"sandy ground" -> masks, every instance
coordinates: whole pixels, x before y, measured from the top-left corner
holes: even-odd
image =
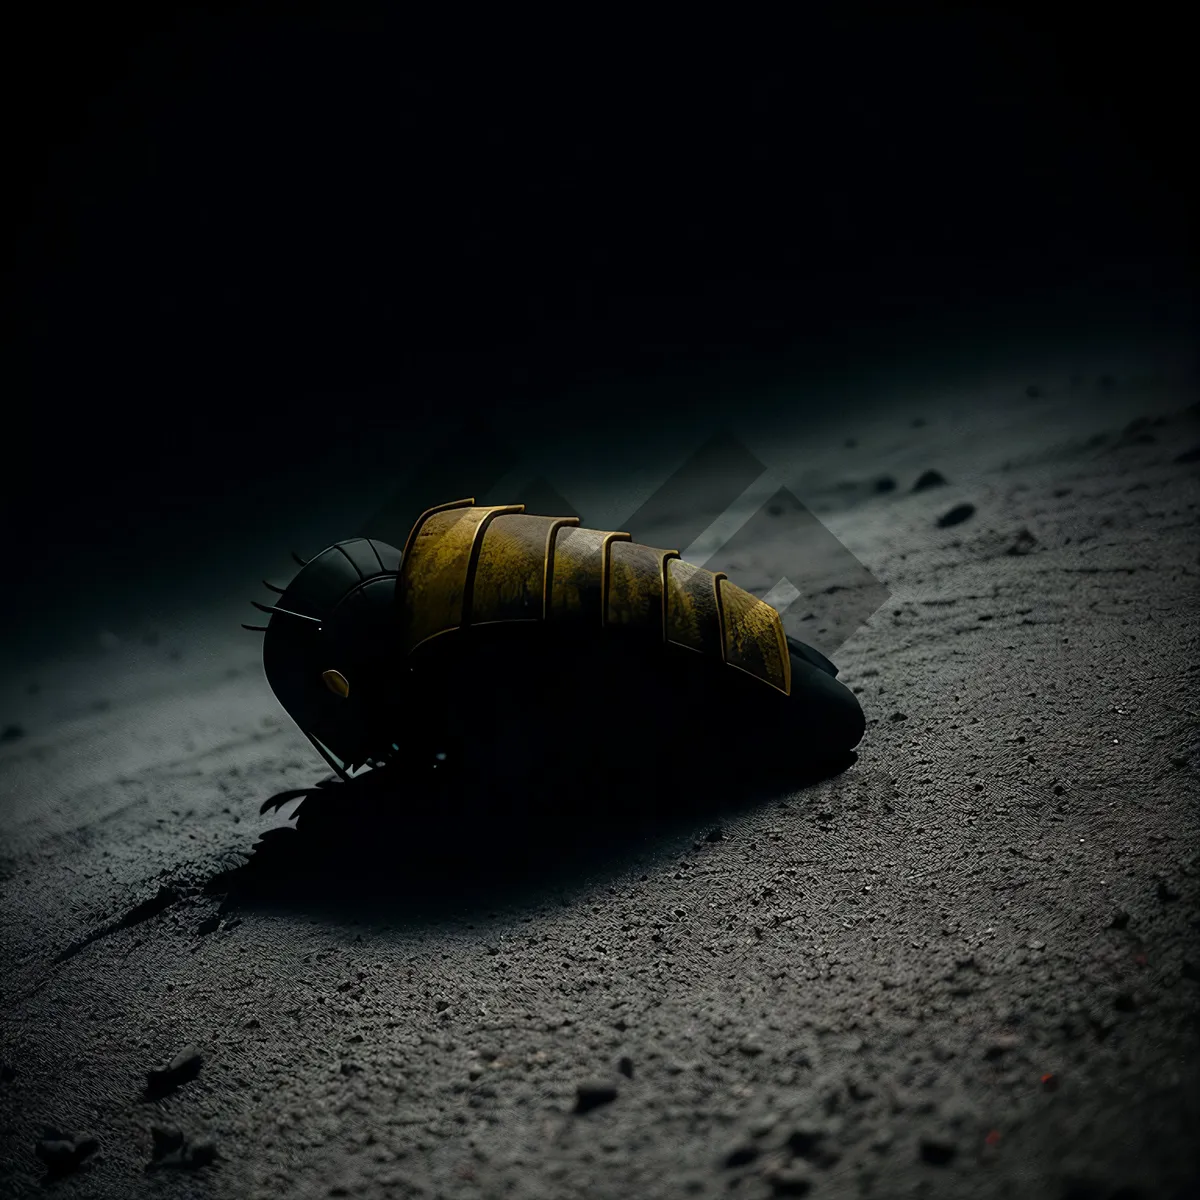
[[[788,628],[834,656],[870,718],[856,763],[830,779],[770,795],[705,790],[703,762],[679,764],[685,802],[624,825],[572,807],[571,790],[556,786],[532,823],[502,821],[473,836],[480,811],[368,810],[323,793],[260,813],[269,798],[324,776],[264,683],[255,643],[181,617],[178,635],[156,645],[109,640],[88,658],[31,664],[6,680],[5,709],[18,724],[0,745],[2,816],[0,1190],[10,1196],[453,1197],[901,1196],[1140,1200],[1198,1195],[1200,957],[1197,782],[1197,418],[1194,374],[1165,371],[994,380],[888,402],[852,429],[762,431],[754,450],[803,464],[784,480],[890,594],[860,627],[836,621],[855,597],[825,594],[825,578],[804,579]],[[36,1150],[45,1126],[98,1143],[77,1169],[50,1181]],[[147,1096],[147,1074],[190,1045],[201,1054],[200,1072]],[[176,1127],[196,1154],[156,1154],[151,1126]],[[745,559],[745,584],[765,591],[772,546]],[[621,740],[604,729],[581,734],[599,754]],[[633,530],[640,541],[672,544],[666,528]],[[249,618],[242,595],[220,620]],[[927,468],[946,482],[913,491]],[[973,507],[956,525],[938,520],[964,504]]]

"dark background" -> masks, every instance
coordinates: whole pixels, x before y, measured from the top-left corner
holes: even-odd
[[[324,445],[392,438],[398,464],[418,458],[439,416],[513,406],[550,408],[577,383],[759,368],[777,355],[852,356],[886,330],[908,330],[934,352],[968,324],[987,329],[1048,316],[1152,326],[1177,321],[1191,284],[1183,27],[1145,7],[1086,16],[994,8],[897,18],[839,17],[806,5],[800,22],[751,30],[608,28],[460,24],[434,34],[399,16],[246,7],[233,16],[163,4],[150,9],[40,6],[5,35],[10,268],[5,296],[6,532],[11,560],[23,563],[195,522],[212,498],[315,466]],[[682,420],[697,397],[663,385],[661,410]]]

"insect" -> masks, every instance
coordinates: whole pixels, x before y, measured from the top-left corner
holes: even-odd
[[[580,528],[578,518],[532,515],[521,504],[480,506],[471,497],[428,509],[415,522],[401,550],[374,538],[357,538],[332,545],[308,561],[294,554],[301,569],[286,588],[265,584],[278,595],[275,604],[254,606],[271,616],[262,630],[264,671],[276,698],[332,769],[344,780],[408,755],[427,737],[453,736],[467,743],[492,723],[492,714],[534,698],[559,715],[589,697],[607,723],[636,711],[689,728],[711,719],[714,738],[738,738],[724,709],[732,704],[772,733],[761,745],[797,745],[835,755],[853,750],[866,729],[862,709],[828,658],[785,634],[778,611],[717,573],[686,563],[677,551],[638,544],[629,533]],[[475,712],[471,700],[489,690],[493,707]]]

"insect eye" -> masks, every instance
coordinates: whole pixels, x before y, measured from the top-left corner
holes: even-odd
[[[322,679],[330,691],[342,698],[348,697],[349,691],[349,684],[346,678],[339,672],[335,670],[328,670],[322,673]]]

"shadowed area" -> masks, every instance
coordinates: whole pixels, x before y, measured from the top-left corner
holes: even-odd
[[[715,820],[838,774],[853,763],[864,720],[854,696],[824,672],[794,657],[793,695],[785,697],[755,678],[697,654],[612,632],[595,636],[559,636],[539,623],[479,627],[430,642],[398,694],[391,726],[400,749],[387,765],[349,779],[281,792],[263,803],[264,813],[300,798],[292,827],[273,828],[256,847],[249,863],[209,882],[208,892],[229,891],[230,903],[280,901],[328,907],[355,901],[372,917],[383,916],[372,904],[393,902],[408,910],[495,905],[596,870],[613,870],[632,851],[653,852],[668,838],[704,819]]]
[[[418,782],[394,764],[346,782],[332,779],[308,789],[289,790],[264,802],[263,810],[301,800],[292,815],[295,828],[275,827],[262,836],[246,864],[215,875],[204,887],[208,894],[223,897],[223,913],[246,907],[295,907],[307,912],[353,912],[376,921],[415,921],[541,902],[558,886],[627,869],[631,855],[658,854],[699,822],[712,821],[711,841],[721,840],[720,821],[838,773],[855,763],[853,752],[840,759],[814,764],[732,790],[716,773],[677,769],[641,786],[624,777],[619,753],[591,768],[584,786],[532,792],[500,807],[495,800],[442,777]]]

